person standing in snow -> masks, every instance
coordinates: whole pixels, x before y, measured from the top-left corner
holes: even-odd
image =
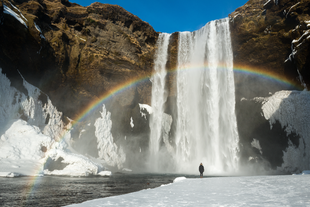
[[[200,177],[201,179],[203,177],[204,167],[202,163],[201,163],[199,167]]]

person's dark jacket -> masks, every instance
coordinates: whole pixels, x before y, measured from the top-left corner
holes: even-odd
[[[204,167],[205,166],[201,165],[199,167],[199,172],[202,174],[204,171]]]

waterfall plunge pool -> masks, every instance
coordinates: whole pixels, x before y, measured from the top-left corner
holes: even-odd
[[[11,207],[24,206],[36,206],[55,207],[84,202],[84,201],[130,193],[150,188],[155,188],[165,184],[172,183],[174,179],[181,176],[185,176],[187,178],[198,178],[200,174],[194,175],[168,174],[130,174],[116,173],[109,177],[100,177],[96,176],[88,177],[73,177],[55,176],[33,177],[26,177],[4,178],[0,177],[0,206],[7,206]]]

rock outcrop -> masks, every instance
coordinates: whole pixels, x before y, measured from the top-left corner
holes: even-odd
[[[65,0],[58,0],[14,1],[4,0],[0,7],[1,26],[0,31],[0,66],[5,74],[12,80],[14,86],[22,90],[21,80],[17,70],[31,83],[49,95],[53,102],[65,115],[73,118],[86,106],[92,101],[97,99],[105,93],[111,91],[121,83],[143,77],[150,76],[153,68],[153,56],[158,33],[148,24],[119,6],[99,3],[94,3],[87,7],[83,7]],[[139,102],[150,103],[150,93],[146,92],[151,83],[147,81],[125,92],[126,96],[121,99],[115,98],[117,103],[122,106],[130,106],[133,102],[133,97],[137,98]]]
[[[299,85],[303,84],[299,77],[301,76],[308,86],[309,83],[309,53],[308,49],[309,41],[308,36],[310,25],[308,24],[310,19],[310,2],[305,0],[300,1],[296,0],[268,0],[264,1],[256,0],[249,0],[245,5],[239,8],[229,16],[231,20],[231,31],[234,56],[234,64],[238,66],[243,66],[247,68],[253,68],[259,71],[266,71],[286,78],[290,81]]]
[[[310,10],[310,1],[284,0],[267,0],[263,1],[255,0],[249,0],[245,5],[239,8],[229,16],[235,67],[240,67],[247,68],[262,74],[272,74],[280,79],[287,80],[300,88],[304,88],[309,86],[309,58]],[[269,81],[257,75],[246,75],[235,73],[236,95],[236,110],[240,140],[242,162],[260,163],[264,162],[265,167],[276,169],[284,163],[284,154],[288,148],[290,142],[294,147],[298,148],[300,138],[298,134],[288,133],[286,127],[278,122],[270,123],[262,114],[262,101],[254,97],[268,97],[278,91],[285,89],[292,89],[291,86],[277,85],[275,81]],[[304,170],[296,168],[295,171],[298,172]],[[285,172],[292,172],[292,170],[288,170]]]

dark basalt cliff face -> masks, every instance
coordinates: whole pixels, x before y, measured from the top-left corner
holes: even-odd
[[[11,79],[12,85],[22,90],[21,78],[17,70],[32,84],[39,87],[42,91],[48,94],[59,110],[64,112],[66,116],[74,118],[81,109],[107,92],[124,82],[141,77],[150,76],[153,66],[153,59],[158,33],[147,23],[118,6],[98,3],[94,3],[87,7],[83,7],[65,0],[46,0],[28,1],[18,0],[12,2],[5,0],[0,5],[1,24],[0,29],[0,66],[5,74]],[[131,106],[134,100],[145,103],[150,103],[150,82],[145,82],[132,89],[126,91],[121,99],[116,96],[116,103],[121,106]],[[16,18],[9,14],[8,10],[12,11],[26,23],[23,24]]]

